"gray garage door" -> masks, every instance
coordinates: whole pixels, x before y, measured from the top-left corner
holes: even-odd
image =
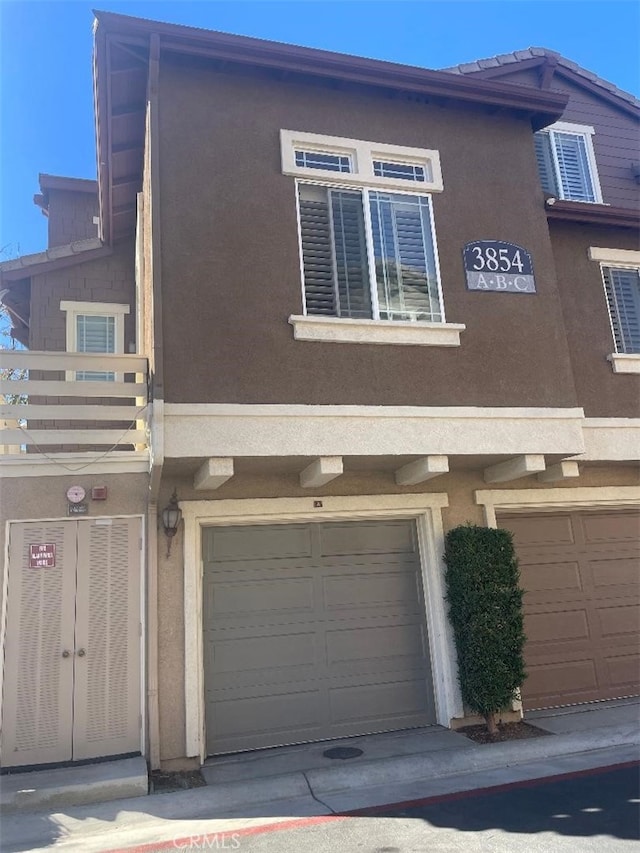
[[[214,754],[434,724],[435,720],[419,559],[414,522],[405,520],[215,528],[206,529],[203,536],[204,574],[203,606],[207,741],[208,754]]]

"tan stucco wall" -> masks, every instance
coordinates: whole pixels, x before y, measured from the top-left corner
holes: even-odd
[[[148,476],[144,474],[115,474],[95,475],[80,472],[57,477],[38,477],[4,478],[0,480],[0,545],[2,557],[4,591],[6,521],[15,520],[61,519],[69,517],[66,491],[72,485],[81,485],[86,489],[89,508],[88,516],[74,516],[79,519],[101,516],[145,514],[148,489]],[[105,485],[108,490],[107,501],[90,501],[91,486]]]
[[[361,495],[442,492],[448,493],[450,506],[443,511],[445,530],[467,522],[484,524],[483,510],[474,503],[474,490],[487,488],[482,477],[482,471],[453,472],[434,481],[430,489],[418,486],[400,488],[395,485],[392,474],[345,475],[312,494],[300,488],[297,475],[261,477],[236,476],[216,492],[197,492],[193,490],[191,477],[172,476],[163,483],[158,505],[162,508],[167,503],[173,488],[177,488],[179,500],[228,499],[282,497],[306,497],[311,500],[319,495]],[[166,559],[166,538],[160,533],[158,574],[159,592],[159,687],[161,758],[165,767],[185,756],[184,675],[183,552],[183,533],[181,529],[173,541],[171,557]],[[578,481],[552,485],[563,488],[598,486],[638,486],[639,470],[636,466],[585,467]],[[549,488],[548,484],[540,484],[533,476],[499,486],[514,489]]]

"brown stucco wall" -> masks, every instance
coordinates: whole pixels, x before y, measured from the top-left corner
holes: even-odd
[[[171,557],[167,558],[164,535],[159,536],[158,578],[159,622],[159,701],[161,758],[164,766],[182,767],[185,753],[184,668],[183,527],[173,541]],[[487,488],[480,470],[451,473],[436,480],[428,491],[421,487],[399,487],[395,485],[392,473],[346,474],[324,487],[323,495],[364,495],[448,492],[450,506],[442,511],[445,530],[467,522],[484,524],[483,509],[475,504],[474,490]],[[236,476],[214,493],[193,491],[192,476],[182,476],[177,472],[163,482],[158,503],[159,507],[165,506],[175,486],[181,500],[264,498],[275,497],[309,497],[308,491],[300,488],[297,474],[282,476]],[[561,488],[600,486],[638,486],[638,467],[621,465],[588,468],[584,466],[579,481],[553,485]],[[549,488],[530,476],[507,484],[500,484],[504,488],[525,489]]]
[[[529,123],[506,113],[419,104],[362,92],[337,90],[290,81],[274,82],[260,76],[225,75],[209,69],[173,64],[163,59],[160,80],[160,121],[165,399],[174,402],[302,403],[316,404],[574,406],[575,400]],[[435,219],[447,320],[467,325],[460,348],[359,345],[295,342],[287,318],[302,311],[294,180],[281,174],[279,130],[285,128],[440,150],[446,191],[434,196]],[[533,254],[538,295],[471,293],[465,289],[461,252],[466,241],[484,238],[509,240],[521,244]]]
[[[636,374],[614,374],[607,357],[615,351],[601,271],[599,263],[588,259],[588,247],[638,250],[638,237],[631,230],[602,228],[588,225],[554,222],[550,226],[564,316],[578,397],[578,404],[584,408],[586,417],[640,417],[640,376]]]
[[[49,189],[47,192],[49,201],[48,206],[48,247],[66,245],[75,241],[98,237],[98,226],[93,222],[93,218],[99,215],[97,193],[77,192],[67,190]]]

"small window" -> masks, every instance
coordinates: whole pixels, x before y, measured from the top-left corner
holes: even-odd
[[[115,337],[115,316],[77,314],[76,319],[76,352],[114,354],[116,350]],[[75,377],[80,381],[115,381],[115,376],[112,372],[78,371]]]
[[[617,353],[624,354],[640,354],[640,268],[618,268],[604,265],[602,269],[613,334]]]
[[[352,164],[350,156],[336,153],[311,150],[301,150],[295,149],[295,165],[299,167],[346,173],[352,173]]]
[[[534,134],[535,150],[542,187],[547,192],[564,200],[600,203],[601,197],[591,139],[590,128],[572,130],[570,124],[560,124]]]
[[[66,313],[67,351],[79,353],[114,354],[124,354],[124,316],[130,312],[129,305],[113,303],[99,303],[66,301],[60,302],[60,309]],[[115,382],[122,381],[120,376],[110,371],[67,371],[67,380]]]
[[[374,176],[389,178],[418,182],[425,182],[425,170],[422,165],[378,160],[373,160]]]

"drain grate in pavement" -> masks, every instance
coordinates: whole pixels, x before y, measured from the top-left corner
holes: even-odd
[[[336,747],[325,750],[323,756],[330,759],[340,759],[344,760],[358,757],[363,754],[363,750],[353,747]]]

